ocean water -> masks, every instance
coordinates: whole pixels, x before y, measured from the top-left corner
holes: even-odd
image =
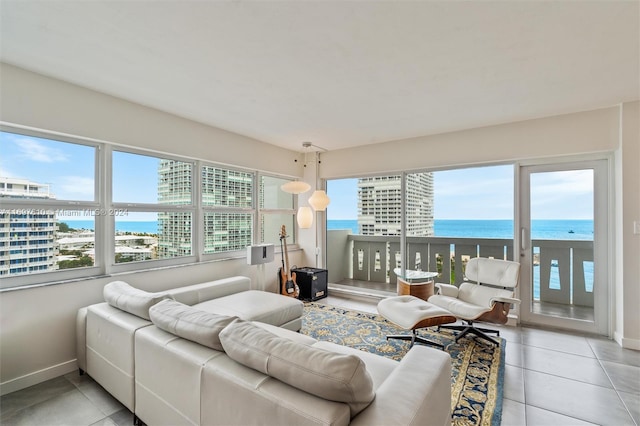
[[[513,238],[513,220],[435,220],[434,231],[436,237],[479,238],[492,238],[509,239]],[[593,220],[533,220],[532,225],[532,239],[540,239],[593,240]],[[156,221],[116,221],[116,232],[131,232],[158,233],[158,226]],[[350,229],[353,234],[359,234],[357,220],[329,220],[326,228],[330,230],[341,229]],[[73,229],[94,229],[95,225],[94,221],[80,220],[69,220],[65,221]]]
[[[141,233],[158,234],[158,225],[157,221],[116,221],[115,226],[117,232],[132,232]],[[69,227],[75,229],[86,229],[95,230],[95,222],[92,220],[62,220],[61,222],[67,223]]]
[[[434,220],[434,236],[439,237],[478,238],[490,238],[509,239],[513,238],[513,220]],[[593,220],[533,220],[532,225],[532,239],[557,239],[580,240],[593,240]],[[359,234],[357,220],[328,220],[326,229],[350,229],[353,234]]]

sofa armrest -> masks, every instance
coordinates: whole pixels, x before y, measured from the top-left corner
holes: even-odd
[[[170,295],[177,301],[191,306],[202,302],[241,292],[250,290],[251,286],[251,282],[248,277],[240,276],[227,278],[168,290],[166,293]]]
[[[435,283],[434,285],[437,290],[439,291],[436,293],[445,296],[457,298],[458,296],[459,288],[454,285],[442,283]]]
[[[369,407],[360,413],[353,419],[351,424],[357,426],[402,424],[403,425],[451,425],[451,359],[447,353],[436,349],[422,346],[414,346],[405,356],[394,371],[389,376],[376,390],[376,397]]]

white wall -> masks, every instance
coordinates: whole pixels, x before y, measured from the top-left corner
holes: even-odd
[[[619,122],[619,111],[618,106],[604,109],[474,129],[437,135],[420,137],[328,152],[324,154],[320,173],[322,178],[335,178],[364,175],[374,173],[403,171],[511,161],[600,152],[612,152],[618,148]]]
[[[616,291],[615,296],[616,304],[619,308],[616,313],[616,327],[614,337],[616,341],[624,347],[640,350],[640,272],[640,234],[634,234],[634,222],[640,223],[640,102],[622,104],[621,113],[621,133],[619,149],[616,155],[616,230],[615,234],[616,242]]]

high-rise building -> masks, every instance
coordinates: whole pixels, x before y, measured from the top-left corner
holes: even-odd
[[[192,203],[192,191],[202,191],[202,205],[206,207],[252,208],[253,190],[253,177],[251,173],[206,166],[201,169],[201,188],[191,188],[192,164],[171,160],[160,160],[158,172],[158,203],[163,204],[183,205]],[[250,213],[236,212],[212,212],[204,214],[205,253],[214,253],[227,251],[242,250],[252,243],[252,217]],[[192,255],[192,221],[197,220],[188,213],[178,212],[159,212],[158,217],[158,258],[165,258]]]
[[[158,212],[158,258],[163,259],[184,256],[189,256],[193,253],[192,246],[192,223],[194,219],[189,212]],[[192,204],[192,163],[170,160],[160,160],[158,168],[158,200],[159,204],[179,205]]]
[[[57,250],[55,239],[57,228],[57,222],[55,211],[51,210],[22,208],[14,209],[8,209],[0,208],[0,276],[17,275],[57,270],[56,262]],[[52,199],[56,197],[51,193],[49,184],[42,184],[23,179],[0,177],[0,198],[29,199]]]
[[[203,206],[230,208],[253,208],[253,173],[215,167],[204,166],[201,174],[202,194],[202,202]],[[252,244],[252,237],[253,219],[251,213],[239,212],[206,212],[204,216],[205,253],[214,253],[230,251],[245,250],[247,245]]]
[[[401,175],[364,178],[358,179],[358,223],[360,235],[396,236],[401,234]],[[406,236],[434,236],[434,214],[433,207],[434,203],[433,174],[429,172],[408,174],[406,186]]]

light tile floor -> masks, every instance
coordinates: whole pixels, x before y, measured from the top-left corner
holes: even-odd
[[[600,338],[525,327],[502,327],[500,335],[507,340],[502,425],[636,425],[640,424],[640,352],[621,348],[614,342]],[[72,425],[131,426],[133,417],[129,411],[87,376],[80,376],[74,372],[4,396],[0,400],[1,425]],[[342,297],[332,295],[320,302],[368,312],[376,312],[377,299]]]

